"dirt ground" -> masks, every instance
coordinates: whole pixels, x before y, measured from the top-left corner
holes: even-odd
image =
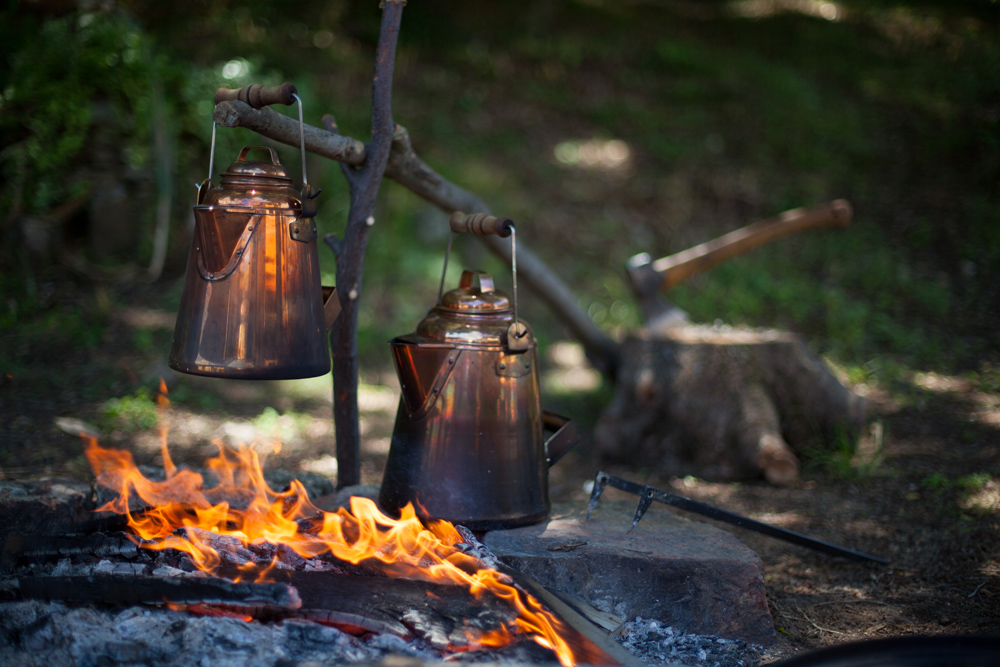
[[[890,560],[890,565],[859,564],[815,552],[740,529],[728,529],[761,555],[769,604],[780,641],[770,657],[774,659],[813,649],[852,641],[919,634],[1000,635],[1000,492],[995,473],[1000,449],[997,425],[1000,420],[1000,396],[975,391],[967,382],[931,374],[914,378],[921,391],[911,405],[903,405],[878,390],[869,396],[873,430],[862,443],[858,457],[880,437],[882,446],[873,470],[849,474],[807,469],[800,482],[789,488],[774,488],[765,483],[715,484],[689,478],[647,477],[649,484],[832,543]],[[641,471],[618,469],[608,471],[641,480]]]
[[[859,565],[735,528],[730,529],[758,553],[763,561],[767,592],[780,643],[769,655],[772,660],[805,650],[862,639],[918,634],[1000,634],[1000,393],[960,378],[920,373],[905,390],[867,387],[871,428],[854,460],[838,468],[829,461],[807,461],[801,481],[789,488],[774,488],[762,482],[723,484],[657,473],[652,462],[605,470],[846,547],[888,559],[890,565]],[[100,425],[106,400],[88,391],[87,379],[103,373],[104,391],[124,393],[163,372],[178,399],[166,414],[172,451],[178,462],[196,464],[212,451],[211,439],[255,439],[265,426],[259,416],[269,405],[283,435],[283,449],[268,465],[332,476],[335,470],[328,378],[284,385],[206,380],[171,374],[164,366],[166,350],[145,361],[126,344],[136,320],[143,320],[157,344],[168,336],[173,320],[168,312],[135,305],[117,310],[99,343],[90,348],[46,354],[21,336],[6,335],[3,346],[24,355],[18,370],[3,377],[0,395],[0,477],[31,480],[47,476],[88,477],[79,438],[67,432],[67,418]],[[378,485],[399,393],[389,372],[367,374],[362,387],[363,483]],[[586,502],[585,484],[601,466],[587,440],[551,470],[553,501]],[[140,462],[156,464],[159,438],[156,428],[106,431],[101,442],[133,450]],[[586,368],[561,368],[588,377]]]

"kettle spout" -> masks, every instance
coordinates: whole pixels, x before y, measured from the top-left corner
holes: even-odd
[[[423,345],[402,337],[389,341],[404,401],[411,418],[418,419],[427,413],[433,405],[437,397],[441,394],[461,351],[450,346]]]

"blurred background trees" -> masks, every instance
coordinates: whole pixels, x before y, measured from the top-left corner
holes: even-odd
[[[857,213],[851,230],[794,238],[716,269],[670,295],[698,321],[785,327],[805,333],[860,381],[899,364],[990,375],[998,352],[1000,289],[1000,6],[995,2],[752,0],[689,2],[576,0],[485,4],[444,1],[410,3],[404,14],[396,76],[395,119],[408,127],[418,152],[438,170],[519,222],[520,236],[574,286],[581,305],[600,326],[614,333],[639,325],[639,314],[622,277],[625,258],[637,252],[665,255],[788,208],[845,196]],[[307,123],[333,112],[343,132],[366,140],[373,52],[379,17],[378,4],[335,0],[280,3],[213,0],[185,3],[37,0],[6,3],[0,33],[6,66],[0,70],[0,208],[3,212],[0,324],[5,331],[59,328],[60,318],[72,320],[66,344],[102,337],[103,313],[138,293],[152,295],[169,311],[178,293],[192,227],[193,184],[206,176],[214,88],[292,80],[305,100]],[[434,299],[446,237],[443,216],[397,186],[388,184],[368,255],[362,353],[382,356],[387,338],[411,329]],[[310,157],[311,178],[325,189],[320,206],[321,233],[339,231],[347,211],[346,190],[336,166]],[[223,170],[241,146],[262,141],[244,131],[220,130],[215,170]],[[529,301],[526,316],[549,342],[565,334],[551,315]],[[466,263],[506,272],[470,239],[458,242]],[[281,161],[298,173],[298,154],[280,146]],[[20,339],[7,366],[35,348]]]

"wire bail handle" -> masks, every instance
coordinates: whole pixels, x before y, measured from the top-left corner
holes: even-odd
[[[531,342],[527,327],[518,319],[517,292],[516,234],[514,223],[510,218],[493,216],[484,213],[468,214],[456,210],[448,220],[451,232],[446,250],[445,259],[439,286],[438,303],[442,301],[444,284],[453,240],[456,233],[471,233],[478,236],[496,235],[502,238],[511,237],[511,255],[513,298],[513,319],[508,330],[508,349],[515,352],[527,350]]]
[[[317,210],[316,199],[322,190],[313,191],[308,182],[304,132],[304,116],[302,100],[298,95],[296,87],[288,81],[278,86],[263,86],[259,84],[252,84],[239,89],[220,88],[216,91],[214,99],[216,105],[224,101],[240,101],[248,104],[256,110],[272,104],[290,105],[295,101],[298,107],[303,186],[301,194],[302,212],[300,217],[307,218],[315,217]],[[217,123],[213,119],[208,177],[195,187],[198,189],[197,202],[200,206],[207,193],[214,185],[211,179],[214,168],[214,158],[217,130]]]

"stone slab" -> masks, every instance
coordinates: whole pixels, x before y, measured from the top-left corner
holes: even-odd
[[[683,633],[712,635],[767,645],[776,639],[763,585],[762,565],[758,555],[732,535],[709,524],[687,520],[662,507],[653,506],[634,530],[628,532],[636,505],[632,502],[602,500],[588,522],[584,505],[555,505],[550,519],[532,526],[489,532],[482,541],[506,564],[529,575],[547,588],[582,598],[598,609],[628,620],[638,617],[655,619]]]

